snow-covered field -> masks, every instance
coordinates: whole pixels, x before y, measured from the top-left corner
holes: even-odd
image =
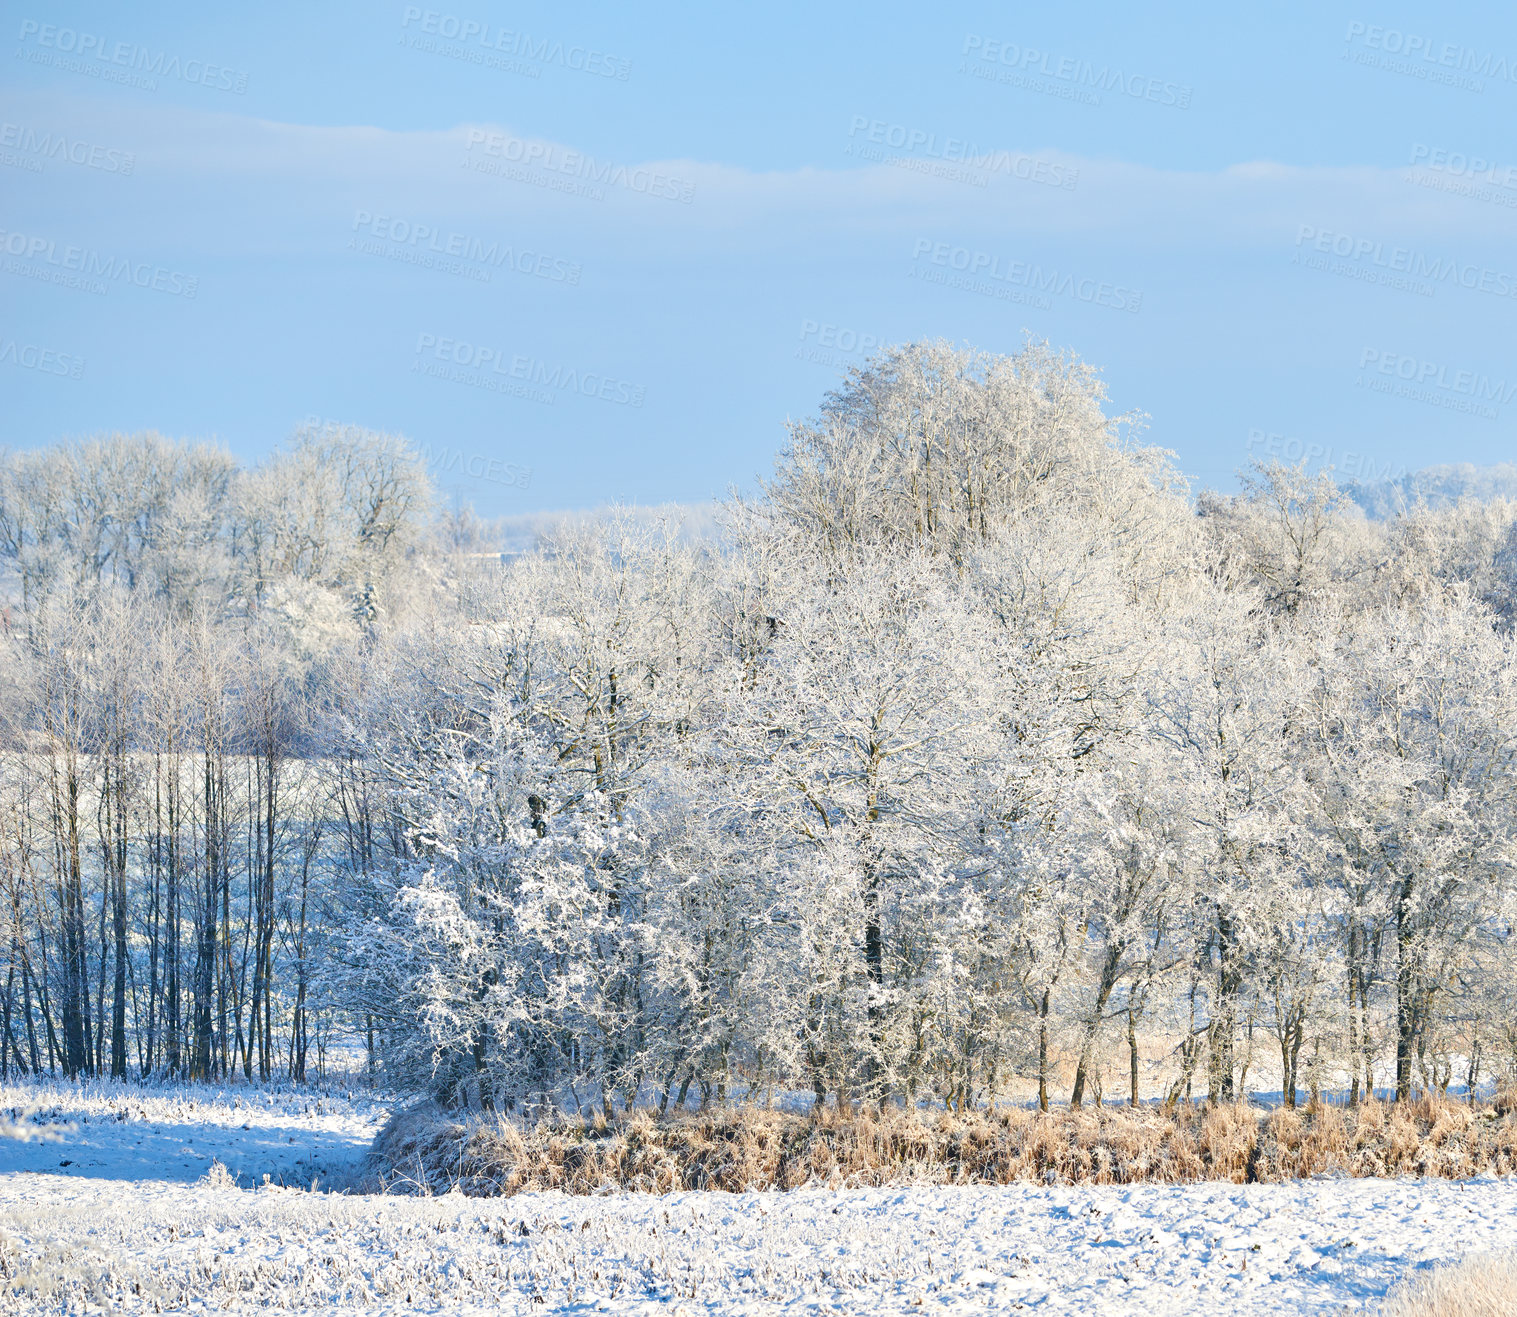
[[[1276,1186],[917,1188],[777,1194],[571,1197],[552,1193],[499,1200],[350,1196],[308,1188],[360,1155],[385,1114],[381,1105],[346,1095],[232,1090],[226,1093],[62,1085],[0,1088],[0,1311],[298,1310],[684,1313],[1035,1311],[1148,1314],[1374,1312],[1389,1286],[1410,1270],[1517,1240],[1517,1181],[1323,1180]]]
[[[352,1092],[323,1092],[241,1086],[235,1087],[44,1083],[0,1085],[0,1173],[32,1172],[66,1179],[181,1182],[199,1180],[216,1160],[244,1185],[260,1184],[266,1173],[274,1183],[309,1186],[330,1167],[345,1168],[362,1155],[389,1114],[389,1106]]]

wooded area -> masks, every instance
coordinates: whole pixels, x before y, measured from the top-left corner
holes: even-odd
[[[338,427],[306,431],[262,466],[148,435],[70,444],[0,459],[0,557],[9,573],[0,715],[0,900],[5,901],[0,1072],[304,1079],[353,1038],[385,1082],[455,1103],[525,1112],[733,1102],[796,1089],[838,1104],[935,1099],[961,1109],[1024,1090],[1047,1102],[1236,1097],[1250,1088],[1434,1091],[1517,1073],[1513,769],[1517,505],[1498,499],[1368,518],[1322,473],[1256,466],[1236,497],[1191,492],[1164,453],[1140,445],[1134,418],[1110,418],[1094,371],[1036,344],[1009,358],[924,343],[891,350],[852,372],[790,440],[757,497],[730,499],[713,538],[630,513],[564,529],[532,554],[503,557],[471,514],[437,508],[421,458],[401,439]]]

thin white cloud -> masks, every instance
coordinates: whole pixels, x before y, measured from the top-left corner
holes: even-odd
[[[847,130],[838,133],[838,163],[759,172],[729,163],[688,160],[620,160],[585,147],[517,133],[508,125],[464,124],[443,130],[399,131],[369,126],[317,126],[276,122],[210,110],[123,104],[55,94],[12,92],[0,99],[4,120],[120,145],[137,156],[135,187],[118,190],[118,205],[171,206],[183,190],[202,208],[217,193],[258,205],[297,206],[323,226],[350,216],[352,208],[386,205],[459,223],[540,220],[593,229],[632,226],[668,239],[741,240],[761,245],[875,234],[923,236],[1079,234],[1158,249],[1187,244],[1278,247],[1294,241],[1302,225],[1376,241],[1511,239],[1517,232],[1515,208],[1460,195],[1456,189],[1410,182],[1410,167],[1301,167],[1266,161],[1240,162],[1215,171],[1168,170],[1011,143],[977,148],[989,158],[976,163],[897,154],[898,163],[853,164],[843,154]],[[1036,180],[1036,172],[1073,182],[1069,187]]]

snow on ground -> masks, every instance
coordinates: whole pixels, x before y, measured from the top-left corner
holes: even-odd
[[[76,1178],[146,1181],[194,1181],[202,1177],[215,1159],[244,1185],[259,1184],[266,1173],[274,1183],[308,1185],[330,1167],[344,1167],[361,1157],[389,1114],[388,1106],[359,1093],[251,1085],[232,1087],[143,1084],[45,1082],[0,1084],[0,1173],[32,1172]]]
[[[524,1195],[509,1199],[366,1197],[278,1187],[279,1175],[303,1185],[315,1161],[330,1171],[361,1152],[385,1112],[362,1098],[294,1093],[59,1087],[0,1089],[0,1311],[310,1310],[742,1314],[1038,1311],[1091,1314],[1297,1314],[1375,1311],[1387,1288],[1409,1270],[1517,1240],[1517,1180],[1433,1181],[1319,1180],[1276,1186],[911,1188],[728,1195]],[[234,1187],[210,1166],[213,1157],[237,1169],[248,1188]]]

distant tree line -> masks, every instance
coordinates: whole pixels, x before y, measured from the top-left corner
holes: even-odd
[[[8,569],[0,764],[0,1071],[304,1078],[338,1039],[354,1039],[385,1082],[457,1103],[519,1112],[753,1100],[783,1088],[831,1102],[934,1100],[965,1108],[1011,1092],[1072,1101],[1234,1098],[1251,1088],[1410,1092],[1517,1075],[1516,744],[1517,505],[1499,498],[1412,506],[1373,522],[1323,472],[1257,465],[1236,495],[1192,494],[1165,453],[1139,444],[1135,418],[1109,416],[1097,374],[1040,344],[1000,357],[928,343],[887,350],[848,374],[810,422],[793,425],[771,481],[724,506],[716,536],[633,515],[567,525],[533,552],[502,558],[469,514],[438,512],[421,458],[400,439],[337,427],[307,431],[265,464],[245,470],[217,450],[137,436],[74,444],[0,459],[0,559]]]

